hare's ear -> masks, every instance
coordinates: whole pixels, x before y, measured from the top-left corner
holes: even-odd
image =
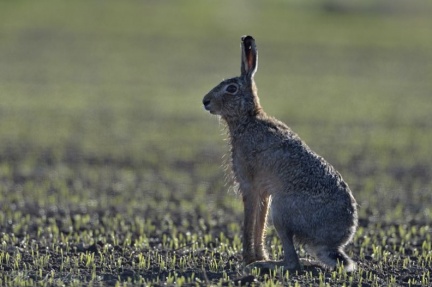
[[[241,39],[242,60],[241,65],[241,75],[251,79],[254,75],[257,69],[258,63],[258,53],[255,42],[254,38],[251,36],[243,36]]]

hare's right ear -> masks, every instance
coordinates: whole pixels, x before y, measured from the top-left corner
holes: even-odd
[[[241,39],[242,60],[241,65],[241,76],[245,76],[250,79],[252,79],[257,69],[258,63],[258,53],[255,42],[254,38],[251,36],[243,36]]]

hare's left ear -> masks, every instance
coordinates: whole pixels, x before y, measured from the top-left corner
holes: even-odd
[[[254,38],[251,36],[243,36],[241,39],[242,58],[241,67],[241,75],[246,77],[252,79],[257,69],[258,63],[258,53],[255,42]]]

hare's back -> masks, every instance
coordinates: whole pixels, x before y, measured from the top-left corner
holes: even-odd
[[[279,147],[273,151],[273,156],[268,158],[274,161],[275,167],[275,171],[284,182],[287,190],[295,190],[304,192],[308,194],[336,194],[340,193],[345,194],[350,194],[349,188],[337,170],[323,158],[310,149],[298,136],[293,133],[289,133],[281,143]]]

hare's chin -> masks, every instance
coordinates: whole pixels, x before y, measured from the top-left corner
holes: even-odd
[[[211,114],[215,115],[219,115],[221,114],[216,111],[211,109],[207,109],[207,108],[205,109]]]

